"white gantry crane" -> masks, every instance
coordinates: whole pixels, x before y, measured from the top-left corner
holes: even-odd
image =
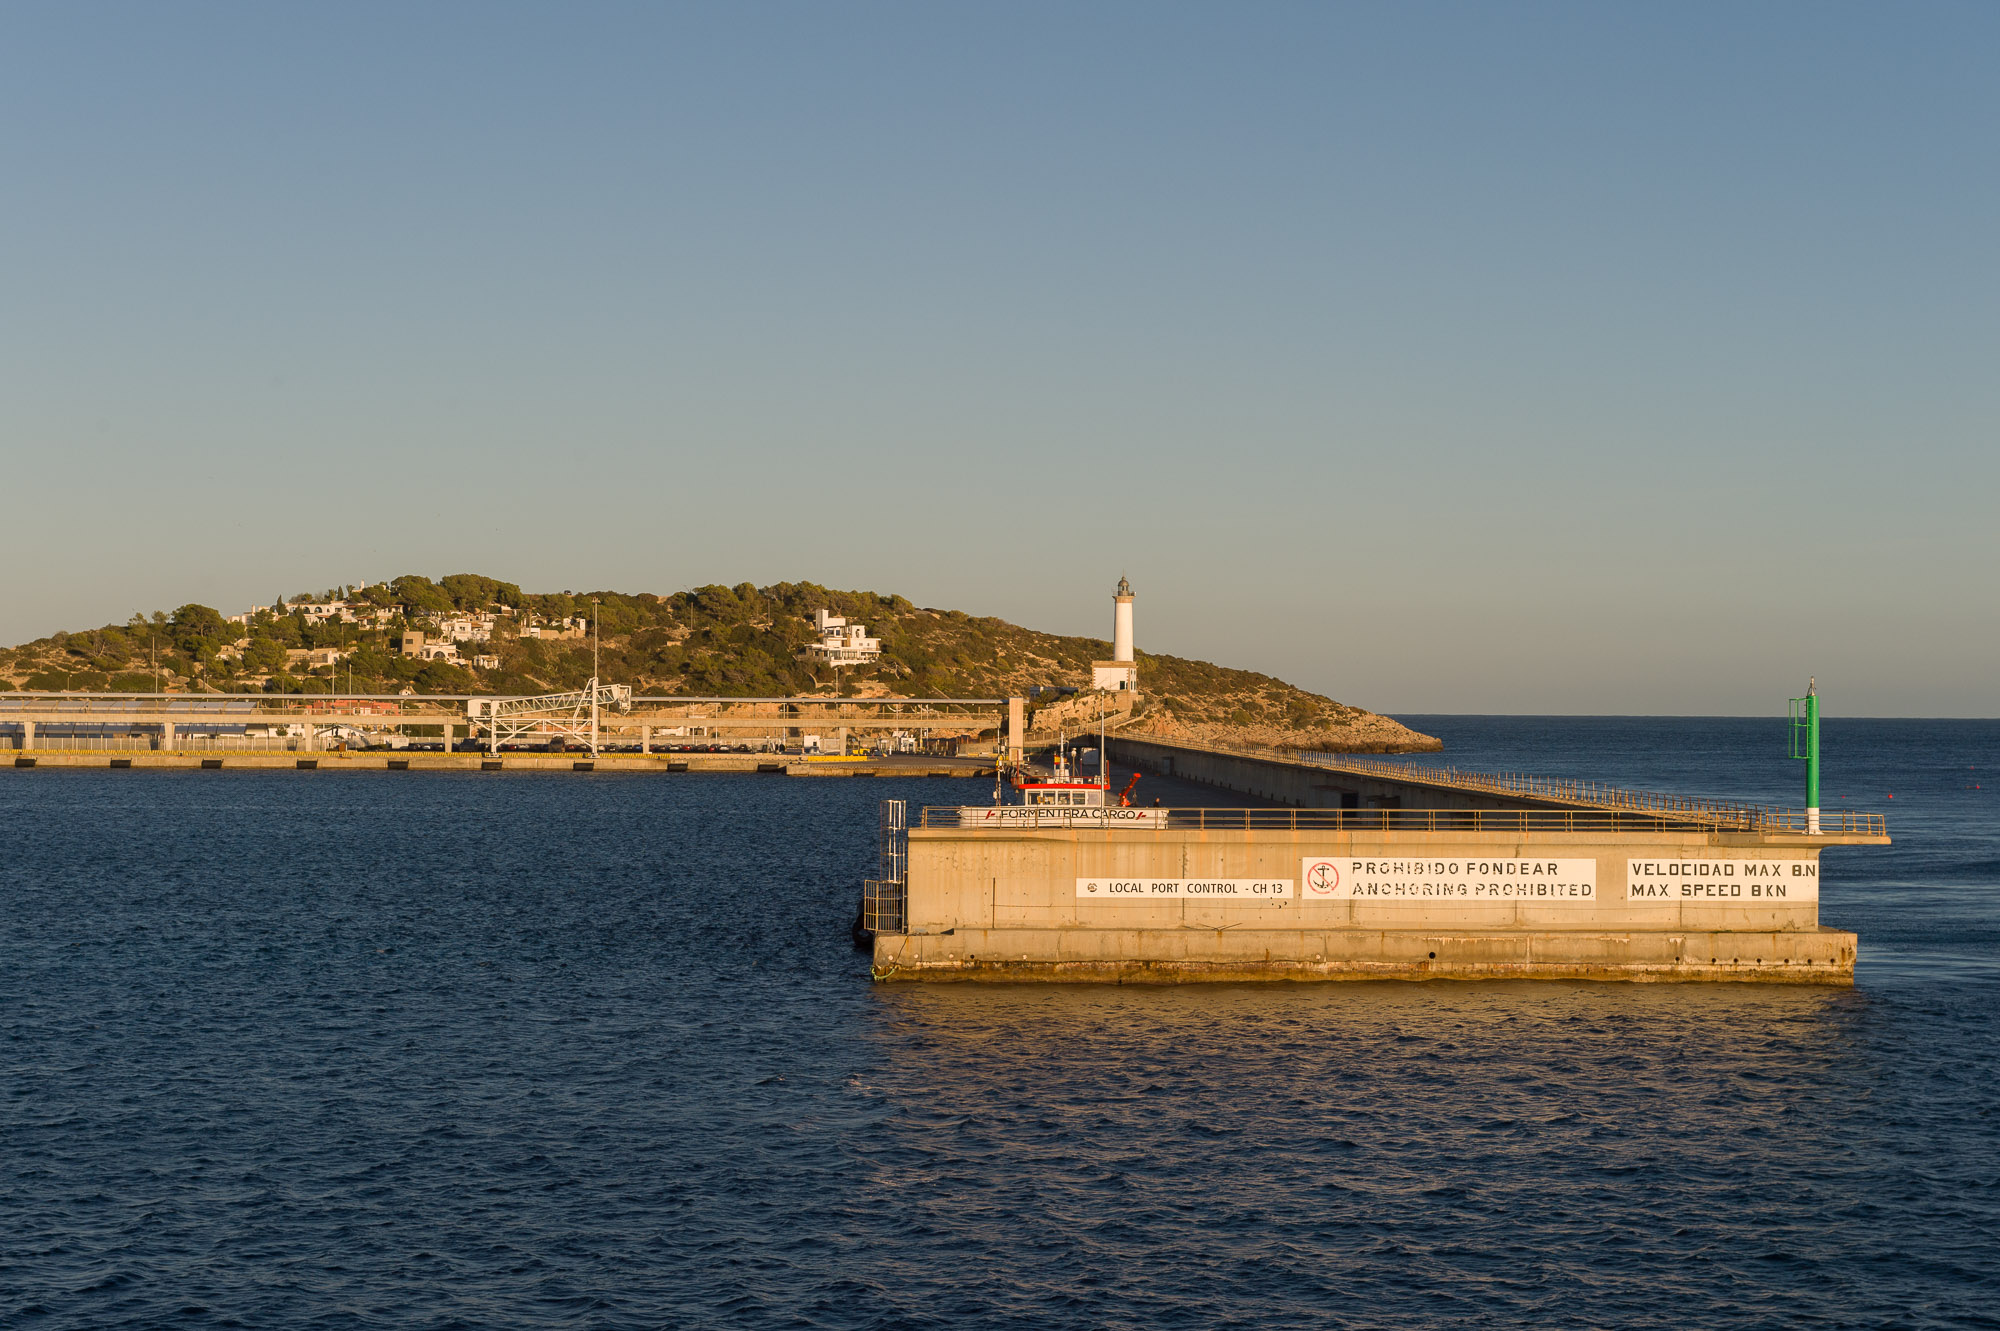
[[[486,728],[490,751],[497,755],[501,743],[533,735],[543,737],[558,736],[586,741],[594,757],[599,749],[599,713],[604,708],[625,714],[631,710],[631,686],[602,684],[594,677],[584,689],[546,695],[510,697],[476,697],[468,700],[468,720]]]

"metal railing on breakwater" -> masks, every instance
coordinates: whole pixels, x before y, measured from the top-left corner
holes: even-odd
[[[1315,751],[1298,751],[1142,736],[1124,736],[1129,740],[1182,749],[1309,767],[1438,788],[1537,800],[1587,809],[1619,811],[1726,830],[1806,833],[1809,819],[1803,809],[1783,808],[1618,787],[1602,783],[1538,777],[1525,774],[1473,772],[1451,766],[1400,762],[1366,756]],[[1885,815],[1841,810],[1821,810],[1818,822],[1822,832],[1886,836]]]
[[[0,752],[19,754],[84,752],[122,755],[190,753],[264,753],[287,752],[328,755],[339,748],[338,741],[321,740],[317,743],[295,736],[182,735],[177,735],[169,748],[161,749],[145,736],[38,736],[32,749],[23,750],[12,737],[0,737]],[[382,744],[368,751],[351,745],[349,751],[386,752],[400,754],[408,749]],[[437,750],[438,741],[434,736],[430,744],[431,751]]]
[[[1794,825],[1765,824],[1752,829],[1719,828],[1710,822],[1672,814],[1593,808],[1492,810],[1232,808],[1156,808],[1122,811],[1144,817],[1093,816],[1089,808],[1006,808],[1009,819],[981,819],[988,806],[924,806],[914,826],[922,829],[1014,834],[1024,830],[1237,831],[1347,832],[1351,831],[1517,833],[1664,833],[1719,830],[1806,833],[1802,816]],[[1830,834],[1886,835],[1882,815],[1823,813],[1820,832]]]

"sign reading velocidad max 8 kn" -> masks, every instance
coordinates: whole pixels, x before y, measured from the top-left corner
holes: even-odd
[[[1420,858],[1313,857],[1302,860],[1302,900],[1435,900],[1440,899],[1592,905],[1599,901],[1595,858]]]
[[[1629,860],[1626,897],[1628,901],[1719,902],[1735,904],[1814,903],[1818,901],[1818,862],[1807,859],[1692,859]]]

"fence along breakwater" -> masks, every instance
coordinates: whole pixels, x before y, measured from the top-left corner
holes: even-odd
[[[1616,811],[1677,823],[1743,831],[1806,832],[1812,820],[1804,808],[1794,809],[1515,773],[1477,772],[1446,765],[1409,763],[1358,755],[1295,751],[1124,736],[1106,741],[1114,760],[1301,808],[1398,809],[1420,799],[1427,810],[1457,811],[1519,809]],[[1887,835],[1883,814],[1831,809],[1817,814],[1825,830],[1865,836]]]

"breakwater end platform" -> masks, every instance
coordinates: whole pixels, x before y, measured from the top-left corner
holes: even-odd
[[[1829,811],[1809,820],[1804,812],[1575,783],[1433,769],[1359,758],[1231,751],[1123,739],[1111,742],[1111,757],[1296,806],[1234,809],[947,807],[884,811],[879,877],[864,886],[861,924],[878,980],[1176,983],[1195,981],[1496,978],[1852,984],[1857,935],[1819,924],[1821,852],[1890,843],[1881,815]]]

